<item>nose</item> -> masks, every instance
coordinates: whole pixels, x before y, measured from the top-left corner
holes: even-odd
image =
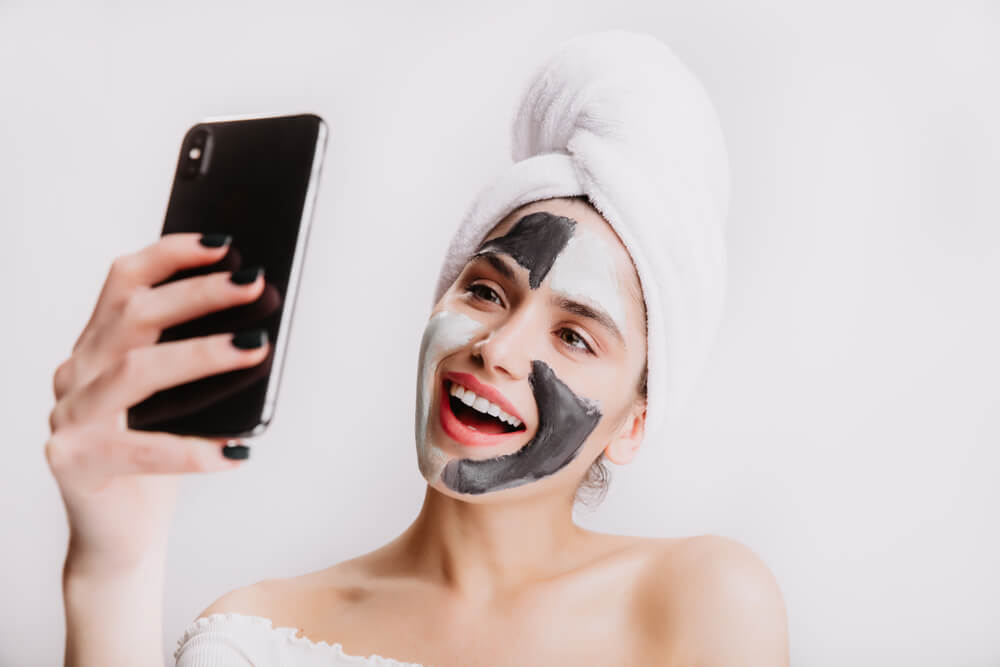
[[[485,336],[473,345],[473,355],[478,358],[487,370],[504,375],[514,380],[521,380],[531,372],[532,352],[537,344],[539,337],[537,315],[532,307],[526,307],[522,306],[510,311],[508,315],[487,330]]]

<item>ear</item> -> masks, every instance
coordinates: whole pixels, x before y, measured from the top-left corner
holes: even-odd
[[[615,464],[622,465],[629,463],[635,458],[642,442],[645,431],[646,403],[643,401],[635,406],[625,421],[615,438],[608,445],[605,450],[605,456]]]

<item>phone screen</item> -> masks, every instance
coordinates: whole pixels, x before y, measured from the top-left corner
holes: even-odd
[[[265,292],[254,302],[226,309],[165,329],[157,342],[174,341],[198,336],[260,328],[266,329],[272,347],[266,360],[253,367],[221,373],[159,391],[128,409],[129,428],[211,437],[246,437],[261,434],[271,420],[276,403],[280,376],[326,141],[326,125],[317,115],[307,114],[291,116],[208,121],[192,126],[184,138],[161,234],[184,232],[223,233],[233,236],[227,253],[218,263],[178,272],[160,284],[208,273],[257,266],[264,267]]]

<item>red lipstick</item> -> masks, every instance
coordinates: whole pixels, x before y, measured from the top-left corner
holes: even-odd
[[[462,423],[452,411],[450,403],[449,379],[447,375],[440,385],[439,418],[442,428],[447,435],[460,444],[472,447],[489,447],[509,443],[513,436],[518,436],[524,433],[524,429],[503,433],[493,434],[475,430]]]
[[[501,408],[508,414],[515,417],[522,422],[525,421],[508,399],[497,389],[481,382],[471,374],[459,372],[449,372],[444,375],[445,379],[451,380],[471,390],[477,395],[497,404]]]

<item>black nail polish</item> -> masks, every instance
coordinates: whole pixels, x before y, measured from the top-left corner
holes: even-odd
[[[259,276],[263,273],[263,266],[254,266],[252,267],[248,267],[232,272],[230,276],[230,281],[235,284],[240,285],[250,284],[256,281]]]
[[[242,349],[252,349],[262,347],[268,340],[267,330],[263,329],[257,329],[238,332],[232,336],[232,344],[236,347]]]
[[[229,244],[232,240],[232,235],[221,233],[209,233],[207,234],[203,234],[200,239],[200,243],[204,246],[209,247],[220,247]]]
[[[231,446],[225,445],[222,449],[222,455],[227,458],[237,460],[249,459],[249,448],[244,445],[239,445]]]

